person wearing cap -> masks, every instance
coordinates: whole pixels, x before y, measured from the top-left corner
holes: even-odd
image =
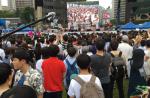
[[[42,79],[43,81],[41,74],[36,70],[31,67],[29,63],[31,58],[30,57],[27,51],[23,49],[18,49],[14,54],[12,59],[12,63],[15,70],[18,70],[15,75],[14,84],[14,86],[20,86],[27,85],[31,87],[35,90],[38,95],[38,98],[43,98],[44,86],[43,88],[43,83]]]
[[[130,65],[128,61],[131,57],[132,58],[133,47],[129,45],[128,41],[129,43],[129,39],[127,35],[123,35],[122,38],[122,42],[120,44],[119,43],[118,50],[121,51],[125,58],[126,63],[126,67],[128,76],[130,76]]]

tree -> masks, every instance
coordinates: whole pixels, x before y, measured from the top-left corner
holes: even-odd
[[[5,18],[16,17],[17,15],[16,16],[15,11],[11,11],[3,10],[5,11],[0,11],[0,18]]]
[[[34,9],[30,7],[25,7],[27,8],[22,9],[20,15],[20,17],[23,23],[28,23],[33,21],[34,19]]]
[[[114,25],[117,25],[117,19],[113,19],[109,21]],[[119,25],[125,24],[125,20],[120,20],[119,23]]]

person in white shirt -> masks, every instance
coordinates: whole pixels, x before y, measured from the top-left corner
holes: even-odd
[[[2,60],[2,62],[5,58],[5,53],[3,49],[1,47],[0,49],[0,60]]]
[[[80,72],[78,76],[84,81],[87,82],[89,82],[92,76],[92,74],[90,74],[88,68],[89,70],[89,67],[91,60],[89,56],[85,54],[82,54],[78,56],[77,59],[77,65],[79,66],[80,70]],[[76,80],[72,79],[70,83],[69,89],[68,90],[68,94],[70,97],[71,98],[80,98],[80,92],[81,86]],[[95,82],[100,88],[101,90],[102,88],[101,83],[98,77],[97,76]]]
[[[42,58],[37,61],[36,64],[36,68],[41,74],[42,72],[42,67],[41,69],[42,65],[42,64],[44,60],[45,59],[49,58],[49,51],[48,53],[49,49],[48,47],[44,47],[43,49],[42,47]]]
[[[125,58],[126,62],[127,72],[128,76],[130,76],[130,62],[129,64],[128,59],[131,59],[132,57],[133,52],[132,54],[133,50],[133,47],[128,44],[129,40],[128,36],[127,35],[123,35],[122,38],[122,43],[119,44],[118,49],[120,51],[121,51]]]
[[[11,42],[8,40],[4,40],[2,43],[4,48],[9,47],[11,47]]]

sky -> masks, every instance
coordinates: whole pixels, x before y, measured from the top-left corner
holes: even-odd
[[[100,6],[105,7],[103,8],[108,8],[109,6],[112,7],[112,0],[86,0],[89,1],[99,1]]]
[[[103,8],[108,8],[109,6],[112,7],[112,0],[99,0],[100,7],[101,6],[105,7]],[[1,0],[2,6],[8,6],[8,1],[6,0]],[[99,1],[97,0],[86,0],[89,1]]]

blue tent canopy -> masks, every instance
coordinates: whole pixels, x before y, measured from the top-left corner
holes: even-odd
[[[138,27],[141,29],[146,29],[150,28],[150,22],[146,22],[144,23]]]
[[[33,31],[33,29],[29,27],[25,28],[22,30],[20,31],[24,32]]]
[[[130,22],[126,24],[121,26],[121,29],[136,29],[137,27],[134,23]]]
[[[2,32],[5,33],[9,33],[13,31],[13,29],[8,28],[6,29],[2,29]]]
[[[6,24],[6,20],[4,19],[0,19],[0,26],[4,26]]]
[[[28,27],[27,27],[22,30],[18,32],[25,32],[34,31],[32,28]],[[25,24],[21,25],[17,28],[22,28],[22,27],[26,25],[23,25]]]

